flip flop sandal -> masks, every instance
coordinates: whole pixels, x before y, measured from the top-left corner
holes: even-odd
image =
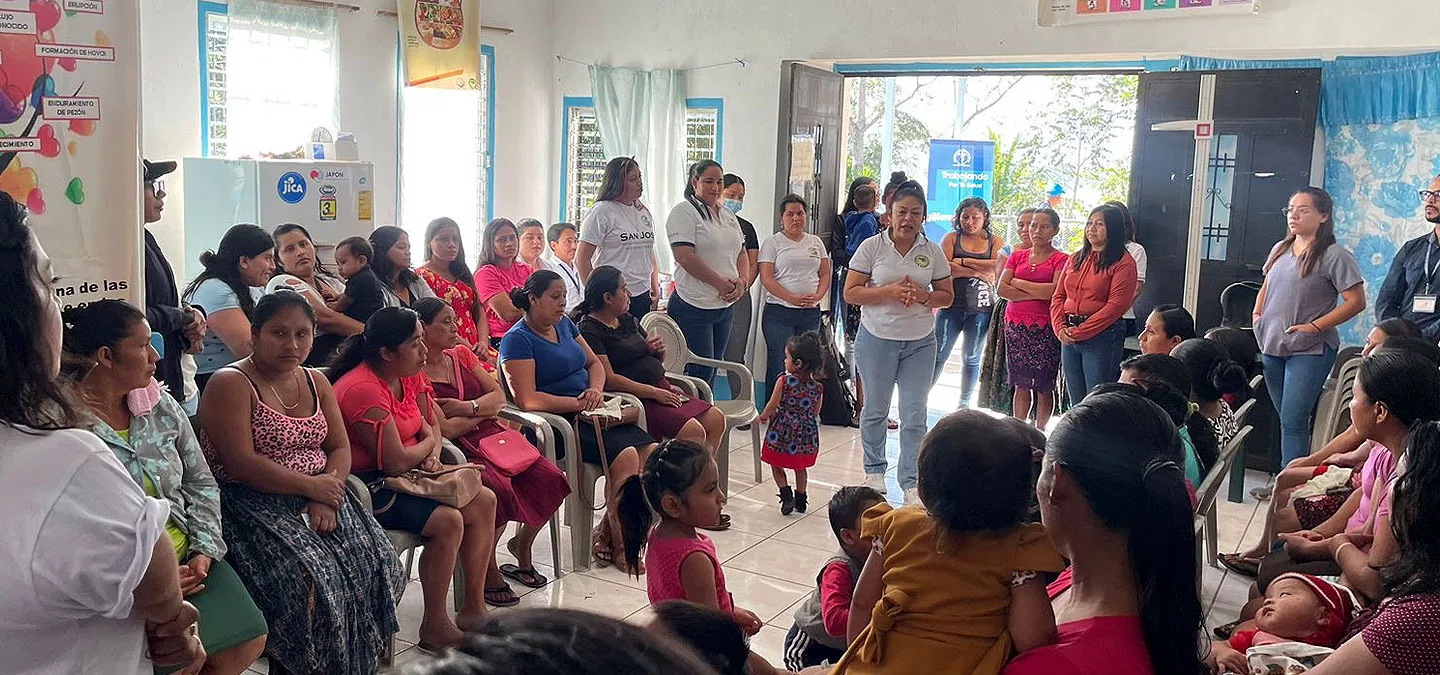
[[[506,577],[515,581],[527,587],[536,589],[541,588],[548,584],[549,580],[532,566],[528,568],[522,568],[517,565],[507,563],[499,567],[500,572]]]
[[[1218,555],[1218,561],[1222,566],[1238,574],[1257,578],[1260,561],[1233,553]]]
[[[484,592],[485,600],[486,604],[496,607],[511,607],[519,604],[520,598],[514,594],[513,590],[507,583],[496,587],[485,587]],[[495,596],[499,596],[505,599],[497,600],[491,599]]]

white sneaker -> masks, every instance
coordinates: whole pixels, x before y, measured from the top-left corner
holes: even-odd
[[[904,503],[906,506],[919,505],[921,501],[918,495],[918,488],[909,488],[904,491]]]
[[[873,474],[867,473],[864,482],[864,486],[874,489],[883,495],[887,492],[887,488],[885,478],[885,474]]]

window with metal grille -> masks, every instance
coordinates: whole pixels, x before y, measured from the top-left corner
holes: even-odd
[[[400,226],[409,233],[413,247],[423,247],[425,229],[432,220],[441,217],[451,218],[458,223],[468,261],[473,265],[478,255],[480,231],[494,212],[490,197],[492,182],[493,150],[494,50],[490,45],[482,45],[478,88],[473,90],[400,86]],[[415,255],[415,260],[424,260],[421,252]]]
[[[609,158],[604,155],[592,99],[588,98],[567,98],[565,102],[565,142],[563,152],[563,199],[560,217],[567,222],[580,223],[598,196],[605,166]],[[720,99],[691,99],[687,102],[685,165],[704,159],[720,160],[723,147],[721,128],[723,105]]]

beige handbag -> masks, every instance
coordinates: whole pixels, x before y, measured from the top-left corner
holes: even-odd
[[[458,509],[467,506],[483,488],[482,477],[483,465],[471,463],[448,465],[438,471],[424,471],[416,468],[400,475],[387,477],[383,480],[383,486],[396,492],[429,499]]]

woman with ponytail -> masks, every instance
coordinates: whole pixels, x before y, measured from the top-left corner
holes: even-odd
[[[1191,398],[1199,407],[1200,412],[1210,422],[1221,445],[1227,443],[1240,430],[1225,396],[1240,398],[1249,396],[1248,373],[1242,365],[1231,358],[1227,349],[1219,343],[1206,338],[1191,338],[1175,346],[1170,355],[1179,360],[1187,367],[1192,385]]]
[[[1185,456],[1184,471],[1192,489],[1197,489],[1219,456],[1221,447],[1212,427],[1189,397],[1192,386],[1188,371],[1180,361],[1167,355],[1152,354],[1133,357],[1122,363],[1120,381],[1136,385],[1147,392],[1147,397],[1167,411],[1179,431]]]
[[[226,231],[216,251],[206,251],[198,258],[204,269],[187,287],[182,295],[188,304],[198,307],[205,312],[208,330],[203,339],[203,349],[195,355],[197,388],[201,393],[214,372],[252,353],[251,321],[256,303],[275,270],[275,241],[271,234],[253,224],[236,224]]]
[[[1181,469],[1182,455],[1178,432],[1164,411],[1137,393],[1107,392],[1090,395],[1061,417],[1050,437],[1037,490],[1043,521],[1059,552],[1073,564],[1049,589],[1059,634],[1058,644],[1029,651],[1008,664],[1005,675],[1152,675],[1199,675],[1205,671],[1199,653],[1199,633],[1203,625],[1194,552],[1193,512]]]
[[[633,423],[615,421],[601,428],[599,441],[591,419],[580,414],[602,406],[607,372],[570,317],[565,316],[565,284],[556,272],[543,270],[533,273],[520,288],[511,291],[510,300],[524,314],[499,344],[500,366],[516,404],[523,410],[556,413],[576,424],[581,461],[605,469],[609,511],[592,533],[592,555],[602,564],[615,564],[622,572],[641,571],[627,565],[615,546],[620,530],[614,505],[619,488],[629,478],[638,475],[643,458],[655,446],[648,433]],[[557,461],[574,449],[562,447],[557,448]]]

